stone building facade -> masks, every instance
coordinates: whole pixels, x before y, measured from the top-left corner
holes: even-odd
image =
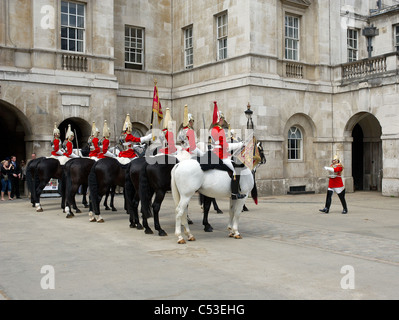
[[[249,102],[253,111],[255,134],[263,144],[268,162],[257,171],[257,182],[260,195],[275,195],[298,191],[325,192],[328,179],[323,169],[336,153],[343,159],[346,190],[377,190],[388,196],[399,196],[399,102],[398,76],[399,28],[399,7],[396,1],[323,0],[104,0],[100,1],[26,0],[0,0],[0,135],[8,138],[1,141],[1,158],[11,153],[27,159],[32,152],[48,156],[54,123],[63,131],[70,122],[77,132],[79,143],[84,144],[90,134],[92,120],[101,130],[104,119],[108,121],[114,139],[120,134],[125,117],[129,113],[137,134],[143,134],[149,129],[154,82],[156,78],[162,107],[171,109],[173,118],[179,126],[183,119],[183,108],[187,103],[196,120],[196,130],[210,127],[214,100],[225,114],[230,126],[240,133],[246,128],[247,120],[244,113]]]

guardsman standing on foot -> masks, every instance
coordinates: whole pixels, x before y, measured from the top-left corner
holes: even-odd
[[[171,132],[172,126],[172,122],[173,122],[169,108],[166,108],[166,114],[164,119],[163,120],[163,129],[162,131],[166,140],[166,144],[165,148],[160,149],[159,152],[167,155],[171,155],[176,154],[177,150],[175,143],[174,135],[172,131]]]
[[[104,121],[103,134],[103,138],[101,144],[102,150],[103,151],[99,153],[98,158],[101,159],[108,157],[115,158],[116,156],[112,153],[108,151],[110,143],[109,136],[110,138],[110,131],[108,127],[107,120]]]
[[[68,125],[68,130],[66,136],[67,141],[66,142],[66,151],[63,155],[69,158],[80,158],[80,157],[74,154],[73,151],[73,144],[72,142],[75,136],[71,129],[71,125]]]
[[[55,157],[59,156],[63,156],[64,152],[61,147],[62,145],[60,138],[60,130],[58,129],[56,123],[54,127],[53,134],[54,138],[51,144],[53,149],[52,153],[51,151],[52,156],[56,156]]]
[[[89,157],[98,157],[99,153],[100,155],[101,150],[99,146],[99,139],[98,137],[100,132],[96,126],[95,122],[93,122],[92,129],[91,137],[90,137],[88,142],[90,146],[90,150]]]
[[[213,151],[233,173],[231,185],[232,193],[232,200],[242,199],[247,196],[239,193],[239,184],[240,176],[236,174],[235,170],[231,161],[229,151],[240,148],[244,145],[242,142],[229,145],[227,141],[225,132],[223,128],[223,125],[225,121],[225,118],[222,112],[218,111],[217,106],[215,101],[214,112],[214,117],[213,121],[214,127],[212,128],[211,135],[214,146],[214,150]]]
[[[123,129],[124,131],[125,136],[123,145],[125,146],[126,150],[120,152],[118,156],[118,157],[127,158],[134,159],[132,158],[138,157],[137,156],[133,149],[133,144],[136,143],[142,143],[150,141],[152,137],[152,133],[144,137],[139,138],[132,135],[132,124],[130,120],[130,115],[128,114],[125,121]]]
[[[328,167],[324,167],[324,169],[330,172],[329,184],[327,192],[325,208],[318,211],[328,214],[331,205],[333,192],[337,193],[343,207],[342,214],[347,214],[348,210],[345,198],[345,188],[341,176],[344,169],[337,154],[332,160],[332,164]]]

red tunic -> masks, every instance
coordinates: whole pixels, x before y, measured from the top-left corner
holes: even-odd
[[[120,157],[127,158],[133,158],[138,157],[132,148],[133,147],[133,143],[141,142],[141,139],[133,136],[132,134],[127,134],[125,139],[125,143],[130,143],[127,147],[128,149],[124,151],[121,151],[118,156]]]
[[[160,153],[168,154],[172,154],[176,152],[177,150],[176,146],[175,145],[174,134],[166,129],[162,130],[165,132],[165,137],[167,141],[167,147],[159,150]]]
[[[67,151],[66,149],[66,153],[64,153],[64,157],[65,156],[69,158],[73,151],[73,145],[71,141],[68,141],[66,145]]]
[[[184,129],[187,129],[186,136],[189,142],[189,148],[186,149],[187,152],[192,153],[197,147],[195,141],[195,133],[193,129],[189,127],[185,127]]]
[[[56,153],[58,152],[60,148],[59,149],[60,145],[60,139],[56,138],[53,141],[53,151],[50,153],[54,156],[58,156],[60,155]]]
[[[94,150],[93,150],[89,153],[89,157],[98,157],[99,153],[100,155],[101,150],[99,146],[98,147],[99,139],[96,137],[95,136],[92,140],[92,143],[94,147]]]
[[[108,138],[107,140],[106,137],[103,141],[102,146],[102,152],[99,153],[97,157],[100,159],[106,158],[105,154],[108,150],[110,142]]]
[[[328,187],[332,189],[335,188],[340,188],[344,186],[341,176],[343,170],[343,166],[340,164],[336,164],[338,165],[331,165],[331,166],[334,170],[334,172],[336,176],[335,178],[330,178],[329,181],[329,185]]]
[[[211,135],[216,146],[213,151],[221,160],[228,158],[230,154],[229,155],[228,149],[228,145],[225,133],[222,127],[218,125],[217,125],[211,130]]]

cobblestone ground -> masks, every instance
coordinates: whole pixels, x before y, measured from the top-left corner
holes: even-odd
[[[234,300],[295,299],[399,299],[399,199],[382,197],[378,192],[358,192],[347,195],[349,214],[342,215],[338,197],[334,195],[330,214],[320,214],[317,210],[323,207],[325,195],[292,195],[261,198],[257,207],[250,198],[247,203],[249,211],[241,213],[240,230],[243,240],[228,239],[227,225],[229,204],[227,200],[217,201],[224,214],[216,214],[212,208],[209,219],[214,229],[213,234],[202,231],[202,213],[196,197],[189,206],[190,217],[194,223],[191,227],[197,241],[178,246],[174,233],[174,205],[169,193],[161,208],[161,224],[168,236],[149,235],[129,227],[128,217],[123,209],[123,196],[116,196],[117,212],[103,211],[104,224],[89,223],[87,208],[73,219],[66,219],[60,208],[60,198],[42,198],[44,213],[37,214],[26,199],[0,202],[0,299],[176,299],[230,299]],[[54,288],[50,288],[52,283],[47,276],[53,276]]]

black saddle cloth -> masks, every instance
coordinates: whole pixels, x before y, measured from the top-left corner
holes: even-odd
[[[229,167],[225,165],[221,159],[213,152],[209,151],[204,155],[200,157],[196,157],[196,159],[199,163],[203,171],[206,171],[214,169],[228,172],[228,173],[231,177],[233,172],[229,168]]]

